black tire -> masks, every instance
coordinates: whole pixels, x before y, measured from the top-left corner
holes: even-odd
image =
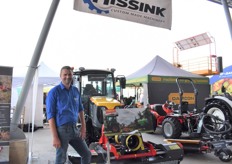
[[[93,142],[92,135],[93,128],[92,125],[92,121],[90,120],[89,119],[86,123],[86,136],[85,141],[88,146]]]
[[[180,137],[182,133],[182,126],[178,119],[174,117],[169,117],[165,118],[162,124],[162,132],[164,137],[168,139],[171,138],[176,139],[180,138]]]
[[[204,113],[209,114],[211,114],[218,117],[222,120],[225,121],[225,120],[229,120],[229,116],[230,118],[228,111],[228,110],[224,104],[222,102],[218,101],[213,101],[207,104],[206,105],[204,109]]]
[[[224,149],[219,150],[218,155],[219,159],[224,162],[230,162],[232,159],[232,151],[231,150],[227,148],[222,148]]]
[[[152,115],[151,118],[152,125],[152,130],[151,128],[149,125],[149,129],[151,129],[152,131],[147,133],[152,134],[154,134],[156,130],[157,126],[157,118],[156,117]]]
[[[152,121],[153,133],[155,133],[157,126],[157,120],[155,116],[152,116]]]

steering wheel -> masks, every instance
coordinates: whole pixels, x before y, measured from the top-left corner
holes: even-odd
[[[225,121],[216,116],[215,116],[211,114],[205,114],[202,119],[203,121],[203,125],[202,125],[205,131],[211,134],[224,134],[230,132],[232,129],[232,125],[227,121]]]

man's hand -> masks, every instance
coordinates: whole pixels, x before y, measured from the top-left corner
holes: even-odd
[[[80,131],[80,137],[84,140],[86,137],[86,127],[81,126]]]
[[[61,143],[59,138],[58,137],[54,137],[53,140],[53,146],[56,148],[60,148],[61,147]]]
[[[57,131],[55,123],[55,119],[53,118],[52,118],[47,121],[49,121],[49,125],[52,133],[53,141],[53,146],[56,148],[60,148],[61,147],[61,143],[57,133]]]

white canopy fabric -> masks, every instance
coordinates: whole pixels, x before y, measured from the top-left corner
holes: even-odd
[[[41,62],[41,64],[39,66],[39,79],[38,84],[41,84],[47,86],[52,86],[57,85],[60,81],[59,73],[56,72],[49,67],[43,62]],[[25,78],[25,76],[19,76],[15,75],[17,76],[13,76],[13,80],[12,85],[14,89],[14,87],[18,87],[22,86],[23,82]]]
[[[170,63],[162,58],[158,55],[154,57],[150,62],[140,69],[131,74],[126,77],[127,80],[136,79],[138,79],[142,77],[150,75],[161,76],[179,77],[183,77],[200,78],[204,78],[206,77],[196,74],[192,73],[176,67],[174,66]]]

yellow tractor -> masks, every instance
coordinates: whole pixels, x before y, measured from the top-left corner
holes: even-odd
[[[121,76],[115,77],[114,76],[115,69],[108,70],[90,69],[86,69],[82,67],[77,71],[74,70],[73,86],[74,84],[79,90],[81,94],[83,105],[85,109],[87,135],[86,140],[87,144],[98,141],[101,136],[101,130],[104,120],[104,113],[108,110],[114,110],[118,108],[121,108],[121,104],[118,99],[118,96],[116,92],[115,83],[119,82],[121,88],[125,88],[126,81],[125,76]]]

